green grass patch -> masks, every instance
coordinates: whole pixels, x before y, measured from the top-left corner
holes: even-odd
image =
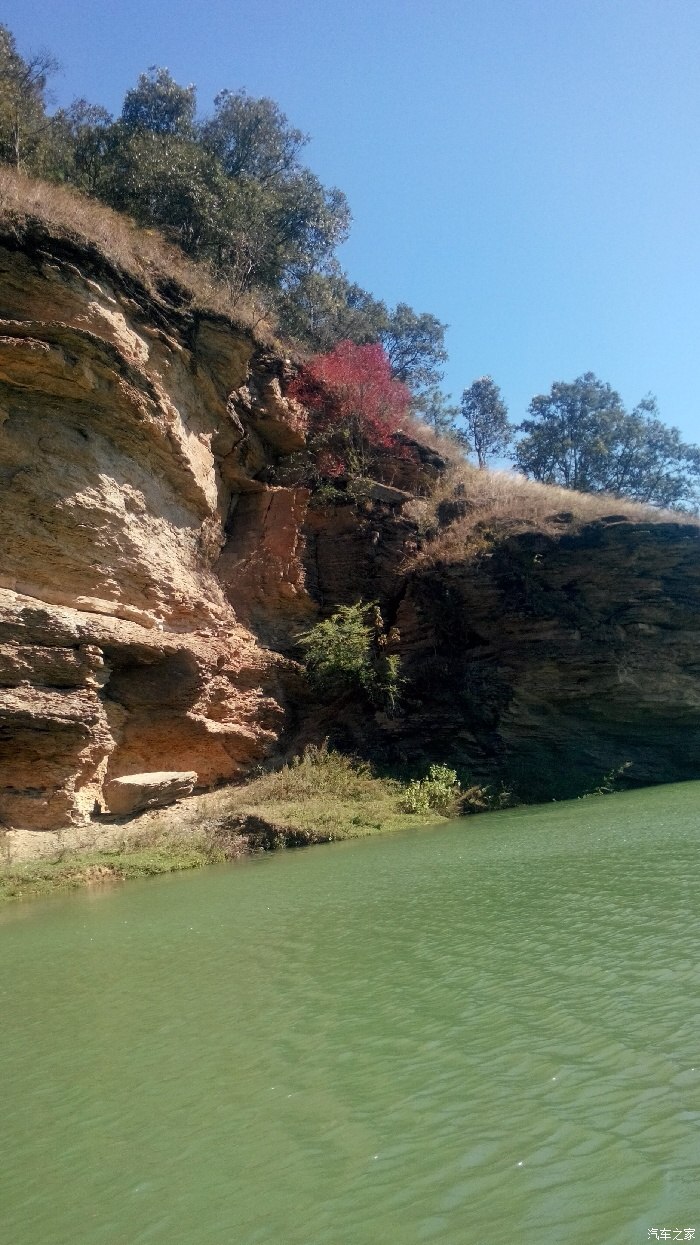
[[[124,827],[117,847],[75,853],[61,849],[54,860],[45,858],[13,863],[9,858],[0,864],[0,899],[24,899],[72,888],[101,885],[199,867],[236,858],[253,851],[355,838],[444,821],[444,817],[432,807],[406,810],[407,784],[375,775],[369,765],[328,750],[325,746],[307,748],[302,755],[277,771],[264,774],[244,786],[223,789],[153,814]]]
[[[159,846],[116,852],[99,852],[68,854],[61,860],[32,860],[12,865],[3,865],[0,869],[0,899],[19,899],[47,895],[55,891],[122,881],[133,878],[144,878],[164,873],[199,867],[213,862],[216,857],[209,852],[207,844],[169,842],[165,838]]]

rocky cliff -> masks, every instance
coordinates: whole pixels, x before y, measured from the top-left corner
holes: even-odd
[[[225,317],[178,310],[177,291],[155,296],[87,245],[51,237],[37,226],[18,240],[9,233],[0,240],[0,620],[0,821],[13,827],[56,828],[105,810],[104,788],[112,778],[144,770],[196,771],[201,787],[236,778],[269,753],[284,726],[285,701],[279,656],[261,643],[244,621],[260,592],[270,606],[303,614],[308,607],[297,549],[307,492],[270,487],[261,480],[277,458],[303,445],[303,412],[280,395],[285,362]]]
[[[527,801],[567,798],[597,789],[609,779],[626,786],[700,778],[700,530],[695,522],[666,520],[657,514],[645,522],[622,513],[606,513],[603,498],[600,518],[578,522],[571,513],[550,516],[549,530],[516,530],[508,523],[470,550],[440,556],[440,539],[423,547],[428,556],[413,555],[420,538],[414,523],[400,513],[310,512],[306,525],[309,588],[326,604],[377,598],[388,624],[398,629],[403,678],[402,711],[394,717],[359,715],[354,708],[327,713],[321,727],[338,746],[415,769],[436,760],[448,762],[476,780],[503,786]]]
[[[496,774],[523,799],[566,798],[598,788],[608,775],[633,785],[700,777],[700,535],[696,525],[670,522],[634,522],[613,513],[570,532],[507,535],[477,557],[435,565],[410,579],[397,611],[412,694],[411,709],[400,736],[409,753],[416,753],[421,740],[430,739],[433,750],[489,780]]]
[[[304,445],[305,412],[283,396],[288,364],[252,331],[217,313],[187,310],[175,287],[147,288],[86,242],[54,235],[38,226],[0,236],[0,823],[14,827],[53,829],[108,814],[110,781],[145,771],[194,771],[199,789],[236,779],[293,741],[328,734],[340,744],[397,763],[449,760],[488,780],[501,776],[528,797],[574,794],[622,766],[632,782],[700,776],[700,566],[696,525],[605,516],[590,523],[496,536],[468,556],[415,558],[423,538],[400,490],[378,488],[361,497],[324,505],[304,487],[283,487],[285,461]],[[397,625],[404,680],[403,712],[393,719],[353,705],[311,706],[291,660],[294,632],[336,603],[379,599],[387,620]],[[442,466],[426,449],[413,457],[423,486]],[[393,479],[410,490],[416,479]]]

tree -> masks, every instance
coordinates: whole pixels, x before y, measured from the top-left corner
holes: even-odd
[[[279,276],[282,283],[296,282],[309,273],[321,269],[331,262],[334,248],[347,239],[349,230],[350,212],[345,195],[335,187],[325,188],[317,177],[308,169],[301,169],[298,173],[278,185],[261,184],[272,207],[273,236],[278,262]]]
[[[512,438],[512,429],[509,423],[507,408],[501,397],[500,389],[489,376],[484,376],[474,381],[470,387],[463,392],[461,402],[461,411],[466,424],[466,433],[462,436],[470,451],[475,452],[479,467],[484,469],[488,458],[504,453]]]
[[[417,415],[439,435],[448,437],[459,442],[462,434],[457,430],[457,421],[461,413],[460,407],[450,403],[449,399],[441,389],[435,387],[425,391],[414,400],[414,409]]]
[[[529,406],[529,417],[518,428],[524,435],[516,446],[515,461],[518,468],[533,479],[587,492],[609,492],[638,501],[679,508],[696,508],[700,473],[700,447],[683,442],[679,429],[665,426],[659,419],[655,398],[645,397],[631,413],[626,411],[619,394],[589,371],[571,383],[555,382],[549,394],[535,396]]]
[[[97,105],[91,105],[83,98],[74,100],[68,108],[58,110],[52,118],[51,137],[51,161],[53,175],[60,180],[65,180],[91,195],[98,195],[103,182],[110,145],[110,136],[113,119],[107,110]]]
[[[222,178],[212,157],[193,141],[168,132],[132,131],[119,122],[106,136],[107,148],[99,195],[117,210],[127,212],[143,225],[158,227],[193,257],[207,259],[210,255],[223,223],[221,218]]]
[[[376,465],[382,453],[390,449],[395,456],[401,456],[402,448],[395,443],[395,435],[411,404],[410,391],[394,378],[385,352],[379,344],[358,345],[346,340],[326,354],[318,356],[307,364],[290,387],[289,393],[306,407],[311,416],[310,447],[323,474],[331,477],[345,475],[364,476]]]
[[[124,127],[132,131],[147,131],[154,134],[192,137],[196,105],[196,88],[192,85],[185,87],[178,84],[166,68],[151,66],[146,73],[140,75],[136,86],[126,93],[122,109],[121,120]]]
[[[0,25],[0,160],[14,165],[17,169],[28,168],[33,172],[41,171],[43,148],[52,123],[46,114],[46,93],[48,81],[58,68],[58,62],[47,52],[41,51],[24,60],[18,53],[13,35],[4,25]]]
[[[275,102],[267,98],[252,98],[243,90],[234,91],[223,90],[214,98],[215,115],[202,124],[200,131],[202,143],[215,154],[228,177],[248,177],[262,184],[286,180],[299,170],[298,153],[309,141],[308,136],[290,125],[288,119]]]
[[[376,342],[388,315],[385,304],[348,279],[338,266],[331,264],[326,272],[313,271],[304,274],[294,283],[281,291],[277,306],[281,331],[316,352],[327,352],[343,340],[350,340],[360,345]]]
[[[388,313],[386,322],[379,332],[378,339],[386,353],[395,379],[409,386],[415,395],[425,389],[437,386],[442,377],[441,366],[448,358],[444,345],[444,336],[447,326],[430,313],[417,313],[407,304],[399,303],[394,311]]]

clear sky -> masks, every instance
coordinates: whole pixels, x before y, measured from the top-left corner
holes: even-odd
[[[694,0],[321,0],[0,0],[0,19],[13,30],[22,54],[45,47],[59,58],[63,70],[54,85],[55,102],[63,105],[79,94],[119,112],[124,92],[149,65],[167,66],[178,81],[197,84],[201,112],[222,86],[274,97],[293,123],[312,135],[306,160],[325,183],[345,190],[355,218],[351,236],[340,256],[351,277],[380,297],[432,312],[449,324],[446,386],[456,397],[475,377],[489,372],[501,387],[514,420],[522,418],[532,395],[590,369],[615,386],[631,407],[649,390],[658,396],[662,417],[700,442],[700,141],[700,2]]]

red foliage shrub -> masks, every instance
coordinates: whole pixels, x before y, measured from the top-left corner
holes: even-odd
[[[378,455],[390,449],[394,457],[405,457],[405,448],[397,444],[394,438],[410,408],[411,396],[407,387],[393,378],[388,358],[380,345],[358,345],[350,341],[343,341],[327,354],[318,356],[307,363],[290,387],[288,394],[303,404],[310,413],[310,446],[315,454],[317,467],[323,475],[363,474],[375,464]]]

